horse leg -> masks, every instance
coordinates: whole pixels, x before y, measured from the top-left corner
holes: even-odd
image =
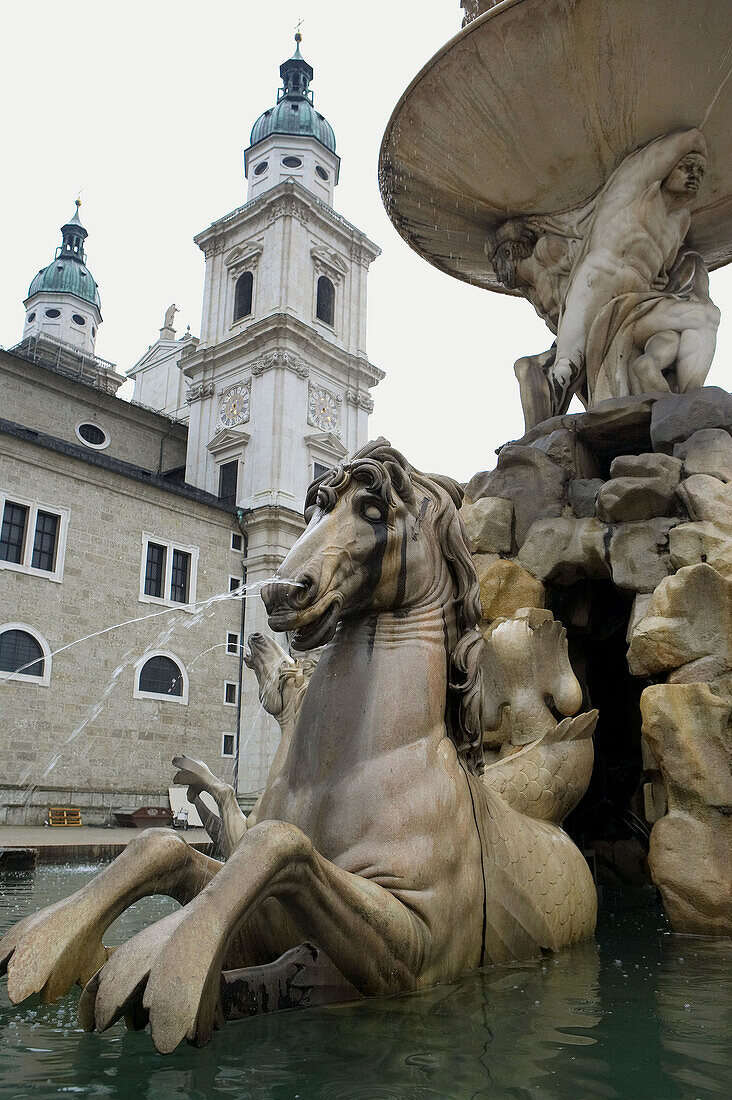
[[[347,981],[362,995],[395,993],[417,987],[428,945],[429,931],[419,917],[388,890],[371,881],[337,867],[315,851],[309,839],[297,827],[280,821],[265,821],[246,831],[233,855],[204,890],[188,904],[152,966],[142,1002],[149,1016],[154,1045],[162,1054],[172,1051],[185,1037],[201,1046],[210,1040],[214,1027],[222,1018],[220,1001],[222,964],[243,922],[268,898],[277,898],[303,939],[317,943]],[[100,973],[100,993],[104,996],[107,977],[119,959],[119,951]],[[120,950],[134,952],[134,938]]]
[[[204,763],[198,760],[184,756],[175,756],[172,762],[177,769],[173,782],[188,785],[188,799],[196,805],[205,827],[214,842],[219,845],[226,859],[235,848],[239,840],[247,828],[247,819],[239,807],[234,790],[231,786],[216,778]],[[206,807],[202,815],[200,795],[202,791],[206,791],[212,795],[219,809],[219,819]]]
[[[194,850],[180,837],[166,829],[150,829],[136,836],[116,859],[89,883],[68,898],[27,917],[9,930],[0,940],[0,975],[7,971],[9,998],[16,1003],[39,991],[44,1002],[51,1002],[66,994],[74,982],[86,983],[106,961],[108,954],[102,943],[103,933],[125,909],[145,895],[166,894],[185,904],[209,882],[222,864]]]

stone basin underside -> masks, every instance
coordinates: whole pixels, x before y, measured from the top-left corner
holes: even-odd
[[[381,192],[390,218],[407,243],[437,268],[473,284],[504,292],[486,254],[486,239],[507,216],[556,213],[580,207],[592,197],[627,153],[658,136],[681,127],[701,127],[711,152],[704,187],[694,208],[688,244],[701,252],[710,270],[732,260],[732,43],[729,0],[506,0],[464,29],[436,54],[410,85],[395,109],[384,136],[380,160]]]

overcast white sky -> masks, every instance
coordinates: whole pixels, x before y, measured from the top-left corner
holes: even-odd
[[[97,339],[97,352],[126,371],[157,337],[165,309],[172,300],[178,305],[177,328],[199,333],[204,262],[192,236],[246,200],[242,153],[255,118],[275,102],[279,64],[292,53],[294,23],[303,17],[303,54],[315,69],[315,102],[334,127],[342,166],[335,207],[384,249],[369,276],[369,357],[389,375],[376,391],[370,434],[386,434],[416,466],[464,478],[494,464],[494,448],[522,434],[522,416],[511,364],[519,355],[547,348],[551,337],[528,303],[474,289],[434,270],[403,243],[385,215],[378,192],[377,163],[381,137],[394,105],[416,72],[461,25],[460,0],[374,0],[368,5],[332,0],[281,0],[276,4],[250,0],[82,2],[39,0],[33,4],[4,4],[4,52],[0,83],[3,107],[2,158],[3,261],[0,265],[0,345],[11,346],[22,336],[23,300],[33,275],[50,260],[81,188],[89,267],[100,285],[104,322]],[[712,296],[724,312],[718,352],[708,383],[730,387],[732,269],[712,275]]]

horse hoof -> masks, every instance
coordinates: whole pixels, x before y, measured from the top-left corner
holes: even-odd
[[[17,1004],[37,992],[46,1004],[63,997],[78,980],[84,985],[103,964],[107,956],[98,931],[92,927],[84,927],[83,910],[79,911],[78,904],[67,899],[24,919],[8,931],[0,942],[0,973],[7,973],[8,996],[13,1003]]]

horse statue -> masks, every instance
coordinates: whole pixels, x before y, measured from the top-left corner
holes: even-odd
[[[284,762],[269,782],[230,857],[222,863],[197,852],[172,830],[152,829],[134,840],[111,865],[75,894],[20,922],[0,940],[0,972],[7,970],[9,997],[16,1003],[35,992],[52,1001],[78,981],[85,986],[78,1010],[84,1027],[103,1031],[122,1016],[135,1029],[148,1024],[159,1052],[171,1052],[184,1038],[202,1046],[225,1021],[263,1009],[257,989],[281,1007],[403,992],[445,982],[484,965],[525,958],[591,937],[596,917],[596,891],[584,857],[558,825],[520,813],[482,779],[482,680],[479,590],[460,515],[461,491],[455,481],[417,471],[384,439],[377,440],[312,484],[306,502],[307,528],[262,593],[273,631],[291,631],[298,651],[325,646],[305,694]],[[169,894],[183,906],[108,954],[101,940],[109,925],[134,901],[153,893]],[[293,1001],[286,999],[295,974]]]

